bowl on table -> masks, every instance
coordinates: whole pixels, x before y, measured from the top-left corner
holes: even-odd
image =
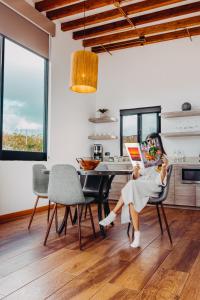
[[[89,158],[78,158],[76,159],[80,166],[80,168],[84,169],[85,171],[92,170],[93,170],[99,165],[100,161],[101,160],[97,160]]]

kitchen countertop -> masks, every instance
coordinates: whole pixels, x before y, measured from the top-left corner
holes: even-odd
[[[131,165],[131,162],[127,161],[119,162],[116,161],[114,162],[103,161],[99,164],[104,165],[102,164],[106,165],[104,164],[108,165],[106,164],[113,165]],[[198,162],[191,162],[187,161],[189,162],[170,162],[171,164],[176,165],[196,165],[200,166],[200,162],[196,161]]]

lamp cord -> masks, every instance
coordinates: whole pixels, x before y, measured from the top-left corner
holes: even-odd
[[[84,51],[85,49],[85,42],[84,44],[85,38],[85,31],[86,27],[85,29],[86,25],[85,23],[85,19],[86,11],[85,13],[86,8],[85,1],[87,0],[84,0],[84,36],[83,41]]]

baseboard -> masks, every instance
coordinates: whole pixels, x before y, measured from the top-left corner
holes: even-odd
[[[33,212],[33,209],[27,209],[29,210],[25,210],[12,213],[3,215],[0,215],[0,223],[5,223],[16,219],[17,218],[24,216],[29,215]],[[37,207],[36,212],[40,212],[44,211],[48,209],[48,205],[44,205],[46,206]],[[53,205],[50,206],[53,207]]]

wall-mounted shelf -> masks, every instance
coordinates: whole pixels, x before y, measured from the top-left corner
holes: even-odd
[[[89,118],[89,121],[93,123],[104,123],[117,122],[117,118],[113,117],[102,117],[104,118],[100,117],[102,118]]]
[[[196,116],[200,116],[200,109],[196,110],[184,111],[179,111],[169,112],[161,113],[161,117],[164,118],[169,118],[184,117]]]
[[[200,131],[195,131],[191,132],[193,131],[188,132],[190,131],[187,131],[183,132],[171,132],[161,133],[161,136],[164,137],[179,137],[194,136],[200,136]]]
[[[118,137],[114,135],[92,135],[88,136],[88,139],[95,140],[114,140],[118,139]]]

